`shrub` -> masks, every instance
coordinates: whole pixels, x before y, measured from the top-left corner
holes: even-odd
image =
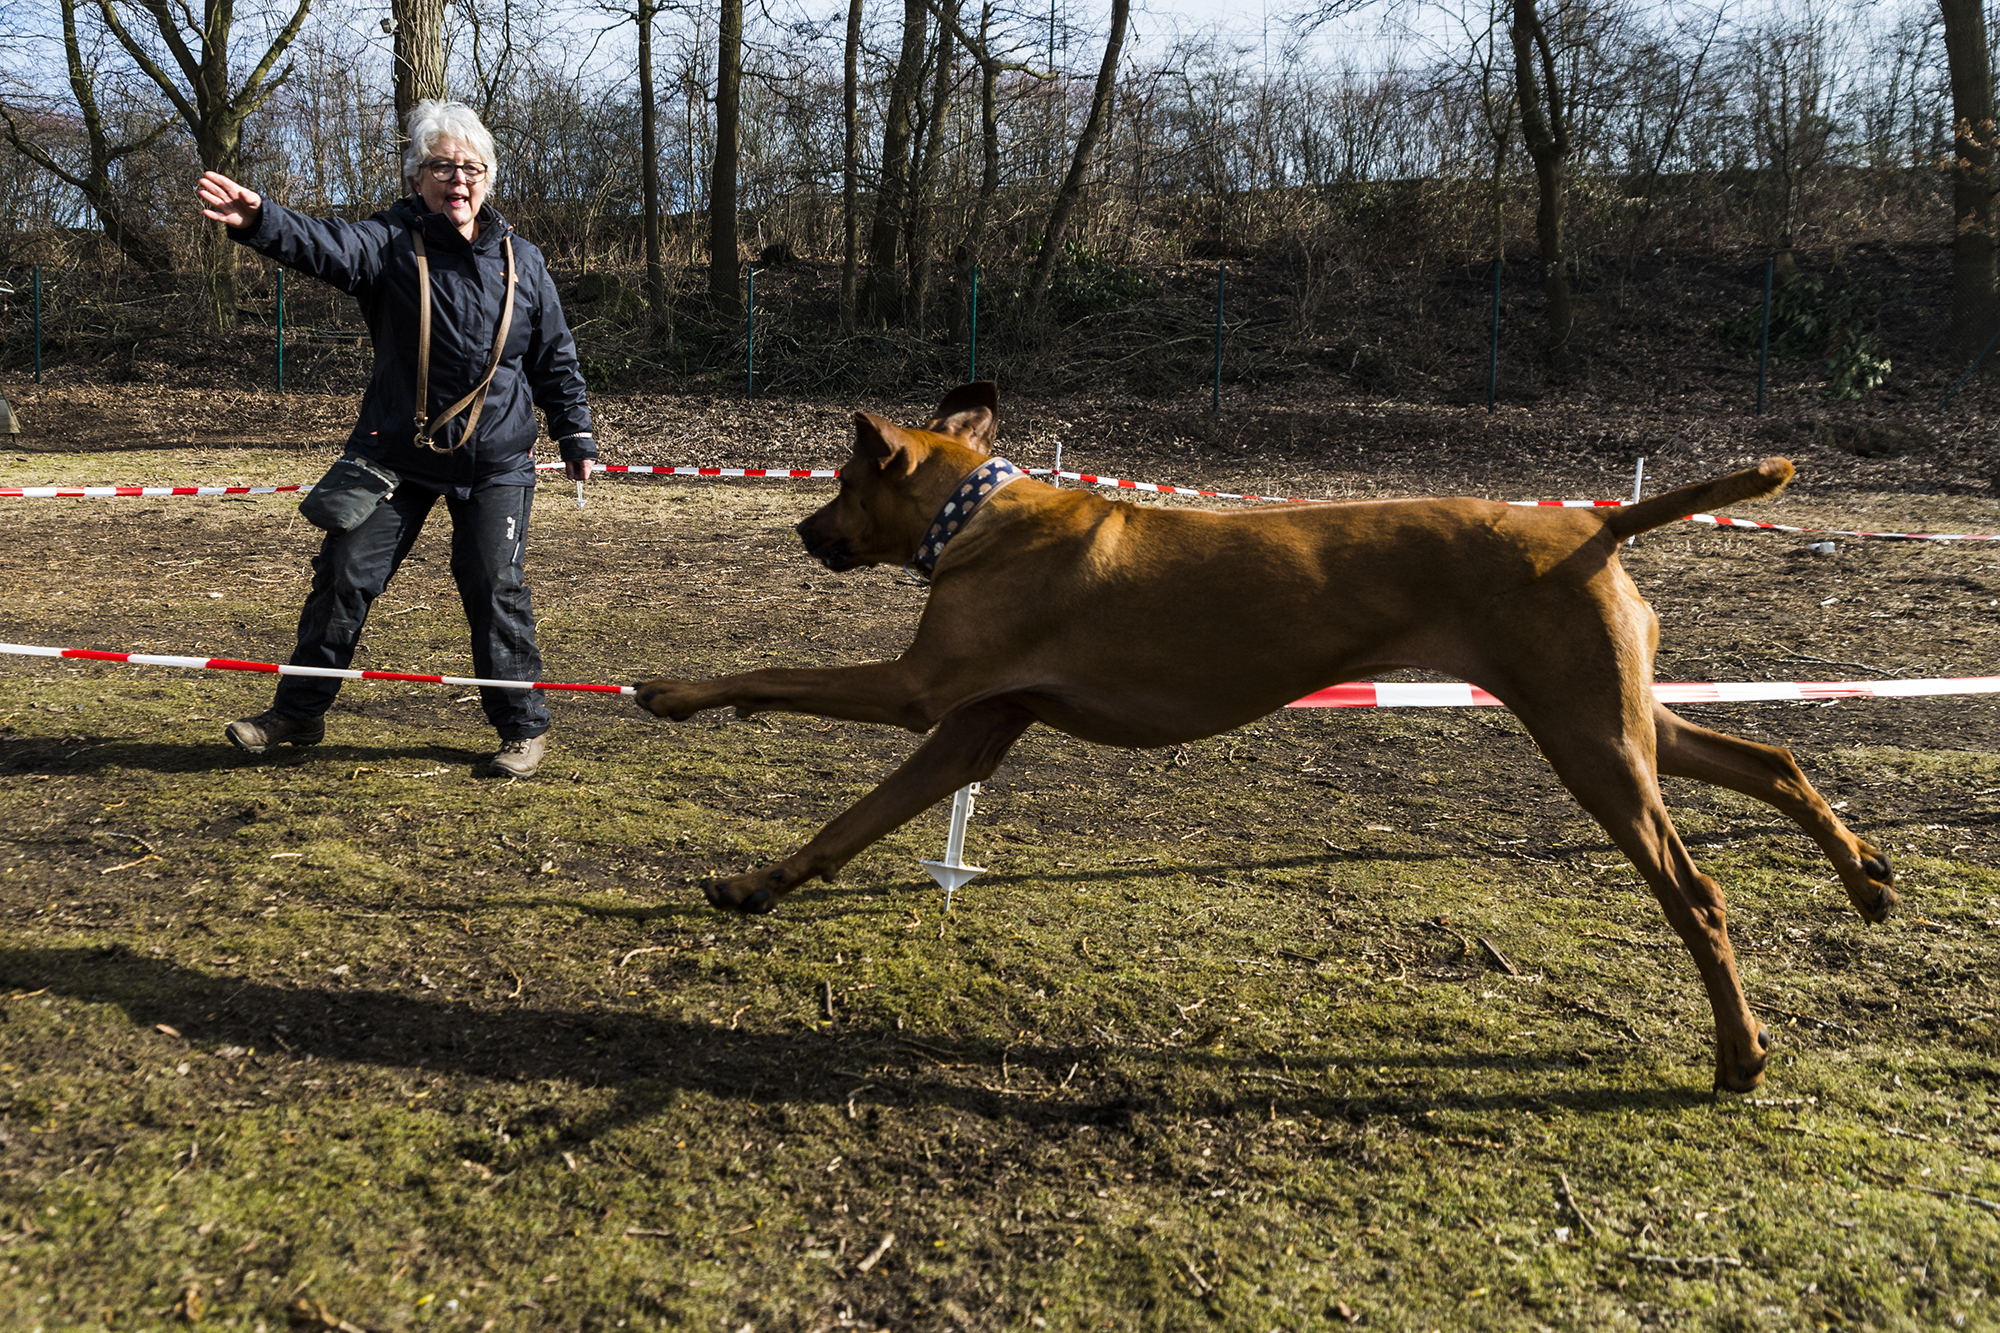
[[[1795,274],[1773,287],[1770,299],[1769,354],[1776,361],[1824,360],[1828,376],[1824,392],[1831,398],[1858,398],[1882,385],[1893,366],[1872,327],[1882,293],[1856,285],[1832,288],[1815,275]],[[1760,298],[1717,328],[1725,346],[1747,355],[1757,355],[1763,335],[1764,301]]]

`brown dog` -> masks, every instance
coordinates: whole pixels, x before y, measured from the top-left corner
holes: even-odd
[[[703,886],[715,905],[762,913],[808,877],[832,878],[859,851],[965,784],[987,777],[1033,721],[1088,741],[1131,748],[1173,745],[1243,725],[1321,688],[1403,666],[1444,672],[1489,690],[1518,715],[1564,783],[1638,868],[1696,962],[1717,1022],[1717,1085],[1742,1092],[1761,1081],[1768,1041],[1737,980],[1719,887],[1696,869],[1661,800],[1659,774],[1698,779],[1766,801],[1798,823],[1828,855],[1860,914],[1880,922],[1896,901],[1887,857],[1844,827],[1785,751],[1690,725],[1653,700],[1650,687],[1658,622],[1616,559],[1623,539],[1690,514],[1777,492],[1794,473],[1784,458],[1616,510],[1524,508],[1471,499],[1346,502],[1217,512],[1143,507],[1021,478],[1003,485],[968,515],[956,505],[964,481],[989,462],[998,401],[991,383],[956,388],[922,430],[903,429],[863,413],[836,498],[797,526],[809,553],[831,570],[905,563],[949,528],[915,640],[898,660],[843,668],[759,670],[703,682],[659,678],[639,685],[639,703],[674,720],[725,705],[745,716],[773,709],[934,732],[893,775],[778,864]]]

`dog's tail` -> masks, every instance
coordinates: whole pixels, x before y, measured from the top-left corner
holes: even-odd
[[[1710,513],[1725,506],[1774,494],[1783,488],[1794,476],[1794,464],[1782,457],[1767,457],[1755,468],[1742,470],[1716,479],[1675,489],[1643,501],[1606,511],[1605,528],[1620,540],[1697,513]]]

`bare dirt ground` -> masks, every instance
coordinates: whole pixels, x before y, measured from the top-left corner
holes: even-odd
[[[262,679],[10,659],[0,662],[0,908],[14,942],[1,952],[0,1196],[15,1208],[0,1306],[13,1326],[156,1326],[170,1318],[273,1323],[299,1291],[372,1328],[710,1326],[771,1328],[1202,1327],[1742,1327],[1991,1324],[1992,1215],[1959,1200],[1995,1198],[2000,709],[1981,698],[1688,708],[1700,722],[1790,747],[1859,831],[1892,847],[1906,902],[1892,926],[1863,932],[1810,848],[1769,812],[1707,789],[1668,793],[1696,855],[1726,883],[1753,996],[1788,1051],[1763,1111],[1705,1099],[1707,1022],[1691,969],[1630,874],[1503,714],[1290,713],[1175,754],[1132,754],[1031,734],[981,798],[979,912],[945,932],[909,861],[942,845],[939,819],[923,820],[761,925],[711,916],[690,881],[759,862],[828,818],[910,748],[911,738],[799,719],[662,727],[609,700],[562,699],[545,776],[504,797],[470,776],[489,742],[472,702],[426,686],[349,687],[323,747],[253,764],[220,744],[222,722],[264,706]],[[1910,420],[1879,406],[1832,415],[1797,385],[1769,418],[1559,401],[1499,411],[1277,394],[1209,416],[1195,397],[1006,401],[1000,451],[1025,464],[1179,485],[1298,498],[1459,493],[1515,500],[1619,497],[1643,453],[1650,492],[1783,451],[1800,466],[1792,490],[1739,516],[1812,528],[2000,534],[1979,402],[1865,457],[1830,422]],[[789,530],[831,483],[600,478],[580,512],[563,484],[542,488],[530,567],[550,676],[587,682],[884,657],[907,641],[923,591],[886,570],[835,578],[805,560]],[[1678,525],[1642,538],[1625,563],[1662,618],[1661,680],[1812,680],[2000,675],[2000,544],[1873,541]],[[287,496],[234,499],[0,500],[0,638],[19,643],[283,660],[316,540]],[[337,453],[353,398],[72,384],[7,390],[27,429],[0,449],[0,485],[309,483]],[[901,404],[600,395],[606,462],[836,467],[857,407],[920,421],[930,396]],[[469,671],[439,520],[378,607],[359,666],[456,674]],[[245,1168],[311,1200],[320,1224],[239,1183]]]

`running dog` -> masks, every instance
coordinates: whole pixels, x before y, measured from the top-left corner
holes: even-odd
[[[986,778],[1034,721],[1090,742],[1125,747],[1167,747],[1241,726],[1322,688],[1404,666],[1446,673],[1489,690],[1518,716],[1562,781],[1638,869],[1695,961],[1715,1015],[1717,1086],[1747,1092],[1762,1080],[1769,1040],[1741,991],[1719,886],[1696,868],[1660,797],[1661,774],[1696,779],[1761,799],[1794,820],[1827,854],[1860,915],[1879,923],[1897,902],[1888,857],[1845,827],[1786,751],[1691,725],[1655,701],[1651,687],[1658,621],[1617,560],[1622,540],[1679,518],[1778,492],[1795,471],[1784,458],[1617,509],[1522,508],[1474,499],[1360,501],[1215,511],[1145,507],[1037,482],[992,454],[998,399],[991,382],[955,388],[920,430],[862,413],[836,498],[796,526],[808,554],[835,573],[869,565],[910,566],[932,582],[914,642],[894,661],[825,669],[764,669],[702,681],[658,677],[637,686],[641,707],[677,721],[709,708],[790,712],[900,727],[931,736],[883,783],[777,864],[703,885],[715,906],[764,913],[804,880],[832,877],[861,850],[965,784]]]

